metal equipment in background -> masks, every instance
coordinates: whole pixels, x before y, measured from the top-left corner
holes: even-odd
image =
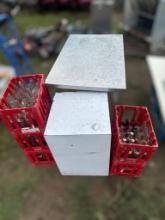
[[[57,54],[59,53],[69,34],[83,34],[87,33],[87,28],[83,26],[79,21],[75,24],[70,24],[68,20],[64,18],[62,18],[57,24],[47,27],[33,28],[29,29],[25,32],[25,36],[23,41],[24,47],[24,48],[28,54],[40,56],[41,58],[45,59],[49,57],[53,54]]]
[[[11,66],[13,66],[16,72],[16,75],[20,75],[30,73],[34,72],[33,71],[33,69],[27,54],[26,53],[23,47],[22,41],[21,40],[17,32],[16,27],[11,16],[7,14],[0,14],[0,48],[3,54]]]
[[[92,0],[91,3],[91,28],[92,32],[97,34],[110,33],[112,28],[112,11],[114,3],[114,0]]]
[[[163,0],[145,0],[147,1],[139,0],[127,0],[125,1],[124,10],[124,19],[123,26],[124,30],[139,38],[148,43],[149,43],[150,47],[150,51],[153,53],[159,53],[164,52],[165,48],[165,21],[164,23],[165,15],[165,1]]]
[[[150,71],[151,79],[152,77],[151,96],[151,103],[152,111],[156,129],[157,134],[160,141],[165,141],[165,96],[165,76],[164,72],[165,66],[165,57],[157,56],[148,56],[147,59],[148,66]]]

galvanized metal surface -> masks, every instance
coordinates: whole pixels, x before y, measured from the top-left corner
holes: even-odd
[[[56,93],[52,107],[50,113],[46,127],[45,133],[44,135],[51,151],[55,159],[60,172],[64,175],[108,175],[109,169],[110,156],[111,140],[111,128],[109,112],[108,96],[106,93],[90,92],[68,92],[64,93]]]
[[[124,3],[124,8],[123,21],[125,28],[127,27],[129,29],[135,26],[137,22],[138,18],[138,7],[139,9],[138,4],[139,4],[137,0],[125,0]]]
[[[51,84],[58,88],[70,89],[87,90],[104,91],[108,91],[114,89],[126,89],[125,67],[124,54],[123,39],[123,35],[70,35],[61,52],[50,72],[46,80],[46,84]]]
[[[110,124],[109,117],[108,98],[106,93],[92,92],[64,92],[62,93],[56,93],[54,100],[55,104],[52,106],[49,117],[48,124],[46,128],[46,132],[50,134],[63,135],[68,134],[72,135],[95,134],[109,134],[110,128]],[[50,122],[50,126],[48,126],[49,124]]]
[[[154,86],[158,100],[162,117],[164,124],[165,122],[165,71],[165,57],[157,56],[148,56],[147,59],[148,64],[150,71],[151,76],[152,78],[152,82]]]
[[[92,29],[93,33],[100,34],[106,33],[110,33],[111,29],[112,12],[114,1],[112,0],[92,0],[91,5],[91,31]]]
[[[138,24],[139,15],[142,15],[149,18],[149,19],[154,18],[154,16],[155,10],[157,6],[158,0],[125,0],[124,3],[124,26],[128,28],[128,29],[132,28],[136,28],[137,22]]]
[[[124,21],[123,28],[127,31],[129,31],[139,37],[142,38],[149,43],[150,43],[150,49],[153,54],[160,54],[165,51],[165,4],[165,0],[149,0],[145,1],[141,0],[126,0],[124,6]],[[141,30],[139,32],[137,27],[139,18],[141,16],[148,19],[148,27],[145,28],[141,26]],[[149,29],[149,22],[151,26]],[[151,21],[153,21],[153,25],[152,23]],[[147,25],[147,20],[146,23]]]
[[[109,157],[107,157],[109,153],[110,152],[105,152],[100,156],[99,154],[99,156],[86,153],[87,154],[78,155],[74,156],[70,155],[69,157],[65,155],[66,156],[56,156],[56,162],[61,174],[63,175],[80,176],[108,176],[109,170]]]
[[[165,51],[165,0],[160,0],[159,3],[156,14],[153,26],[151,37],[151,44],[150,49],[151,47],[151,52],[154,53]]]

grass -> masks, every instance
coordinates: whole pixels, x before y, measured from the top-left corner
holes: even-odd
[[[148,175],[140,179],[133,180],[128,178],[122,178],[124,179],[114,177],[106,178],[98,185],[98,181],[95,177],[95,182],[94,184],[98,186],[96,190],[100,192],[100,189],[105,192],[101,193],[93,194],[93,185],[91,179],[86,179],[79,182],[74,186],[70,196],[72,198],[71,203],[70,209],[72,210],[70,220],[82,220],[86,219],[93,220],[140,220],[159,220],[164,219],[165,211],[164,209],[165,205],[165,199],[163,195],[165,189],[163,185],[156,186],[157,179],[153,180],[153,177],[151,176],[152,170],[151,168],[147,169]],[[102,189],[106,188],[105,191]]]
[[[86,178],[80,182],[77,183],[72,191],[70,196],[72,197],[71,201],[71,205],[70,209],[73,210],[71,214],[71,220],[94,220],[95,218],[94,214],[95,216],[94,208],[96,207],[92,207],[92,203],[90,193],[90,187],[89,182],[87,178]]]
[[[24,198],[26,194],[31,187],[35,182],[37,179],[38,173],[35,172],[32,167],[27,164],[27,162],[22,152],[17,145],[13,140],[13,139],[8,133],[6,129],[1,125],[0,128],[1,128],[0,149],[0,177],[1,175],[0,182],[0,220],[5,220],[18,219],[18,217],[21,212],[23,205]]]
[[[1,175],[0,186],[1,190],[0,195],[1,193],[0,210],[0,220],[6,220],[17,219],[20,214],[23,207],[23,202],[25,198],[26,194],[36,181],[34,172],[29,179],[29,174],[26,172],[25,174],[25,170],[27,170],[25,166],[21,167],[23,163],[22,163],[21,159],[18,164],[14,163],[13,164],[14,168],[15,166],[15,171],[9,172],[10,173],[5,173],[5,175]],[[19,154],[16,154],[12,156],[15,156]],[[5,163],[8,163],[7,159]]]
[[[69,22],[74,23],[78,20],[80,19],[84,23],[88,23],[88,16],[86,16],[86,13],[82,12],[66,12],[68,11],[61,12],[47,13],[47,14],[32,12],[31,12],[24,11],[20,13],[14,18],[18,31],[19,29],[19,34],[23,37],[24,34],[27,29],[32,28],[45,27],[49,26],[54,25],[58,22],[63,18],[69,19],[68,20]],[[40,72],[47,74],[50,69],[50,68],[54,62],[55,58],[53,57],[48,58],[50,59],[44,60],[43,60],[38,57],[34,57],[30,59],[34,68],[35,72]]]
[[[23,35],[24,31],[29,28],[42,27],[50,26],[55,24],[63,18],[65,18],[69,20],[69,22],[74,23],[76,20],[83,19],[83,22],[87,23],[88,19],[88,16],[82,12],[66,12],[68,11],[63,12],[45,13],[47,14],[40,13],[23,11],[24,12],[19,13],[15,18],[15,21],[20,34]]]

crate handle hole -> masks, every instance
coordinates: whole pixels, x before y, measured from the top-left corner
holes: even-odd
[[[138,158],[140,155],[140,150],[136,148],[131,149],[128,153],[128,157],[131,158]]]
[[[125,169],[121,169],[121,173],[130,173],[132,171],[128,168],[123,168]]]
[[[36,138],[32,136],[27,136],[27,140],[29,144],[33,147],[37,147],[39,144],[37,142]]]
[[[28,146],[26,142],[24,141],[23,140],[23,144],[25,148],[28,148]]]
[[[148,155],[147,151],[146,153],[145,151],[141,159],[145,159]]]
[[[41,153],[37,153],[39,154],[36,154],[37,159],[40,161],[47,161],[47,159],[45,155],[46,154]]]
[[[121,122],[123,124],[127,124],[133,119],[134,111],[132,110],[125,110],[122,115],[122,119]]]

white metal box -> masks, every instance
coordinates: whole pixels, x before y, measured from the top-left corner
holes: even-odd
[[[149,67],[151,78],[152,76],[152,81],[156,94],[160,108],[160,110],[163,122],[165,123],[165,57],[159,56],[153,56],[149,55],[151,56],[147,56],[147,62]]]
[[[108,94],[104,93],[92,92],[67,92],[63,93],[56,93],[51,109],[46,127],[45,133],[44,135],[51,151],[54,157],[61,174],[66,175],[93,175],[108,176],[109,172],[110,155],[111,141],[111,128],[109,110]]]
[[[123,36],[119,34],[117,35],[94,35],[90,34],[88,35],[70,35],[51,70],[46,80],[46,84],[52,85],[57,88],[68,89],[86,90],[101,91],[109,91],[115,89],[126,89],[125,66],[124,55]]]

